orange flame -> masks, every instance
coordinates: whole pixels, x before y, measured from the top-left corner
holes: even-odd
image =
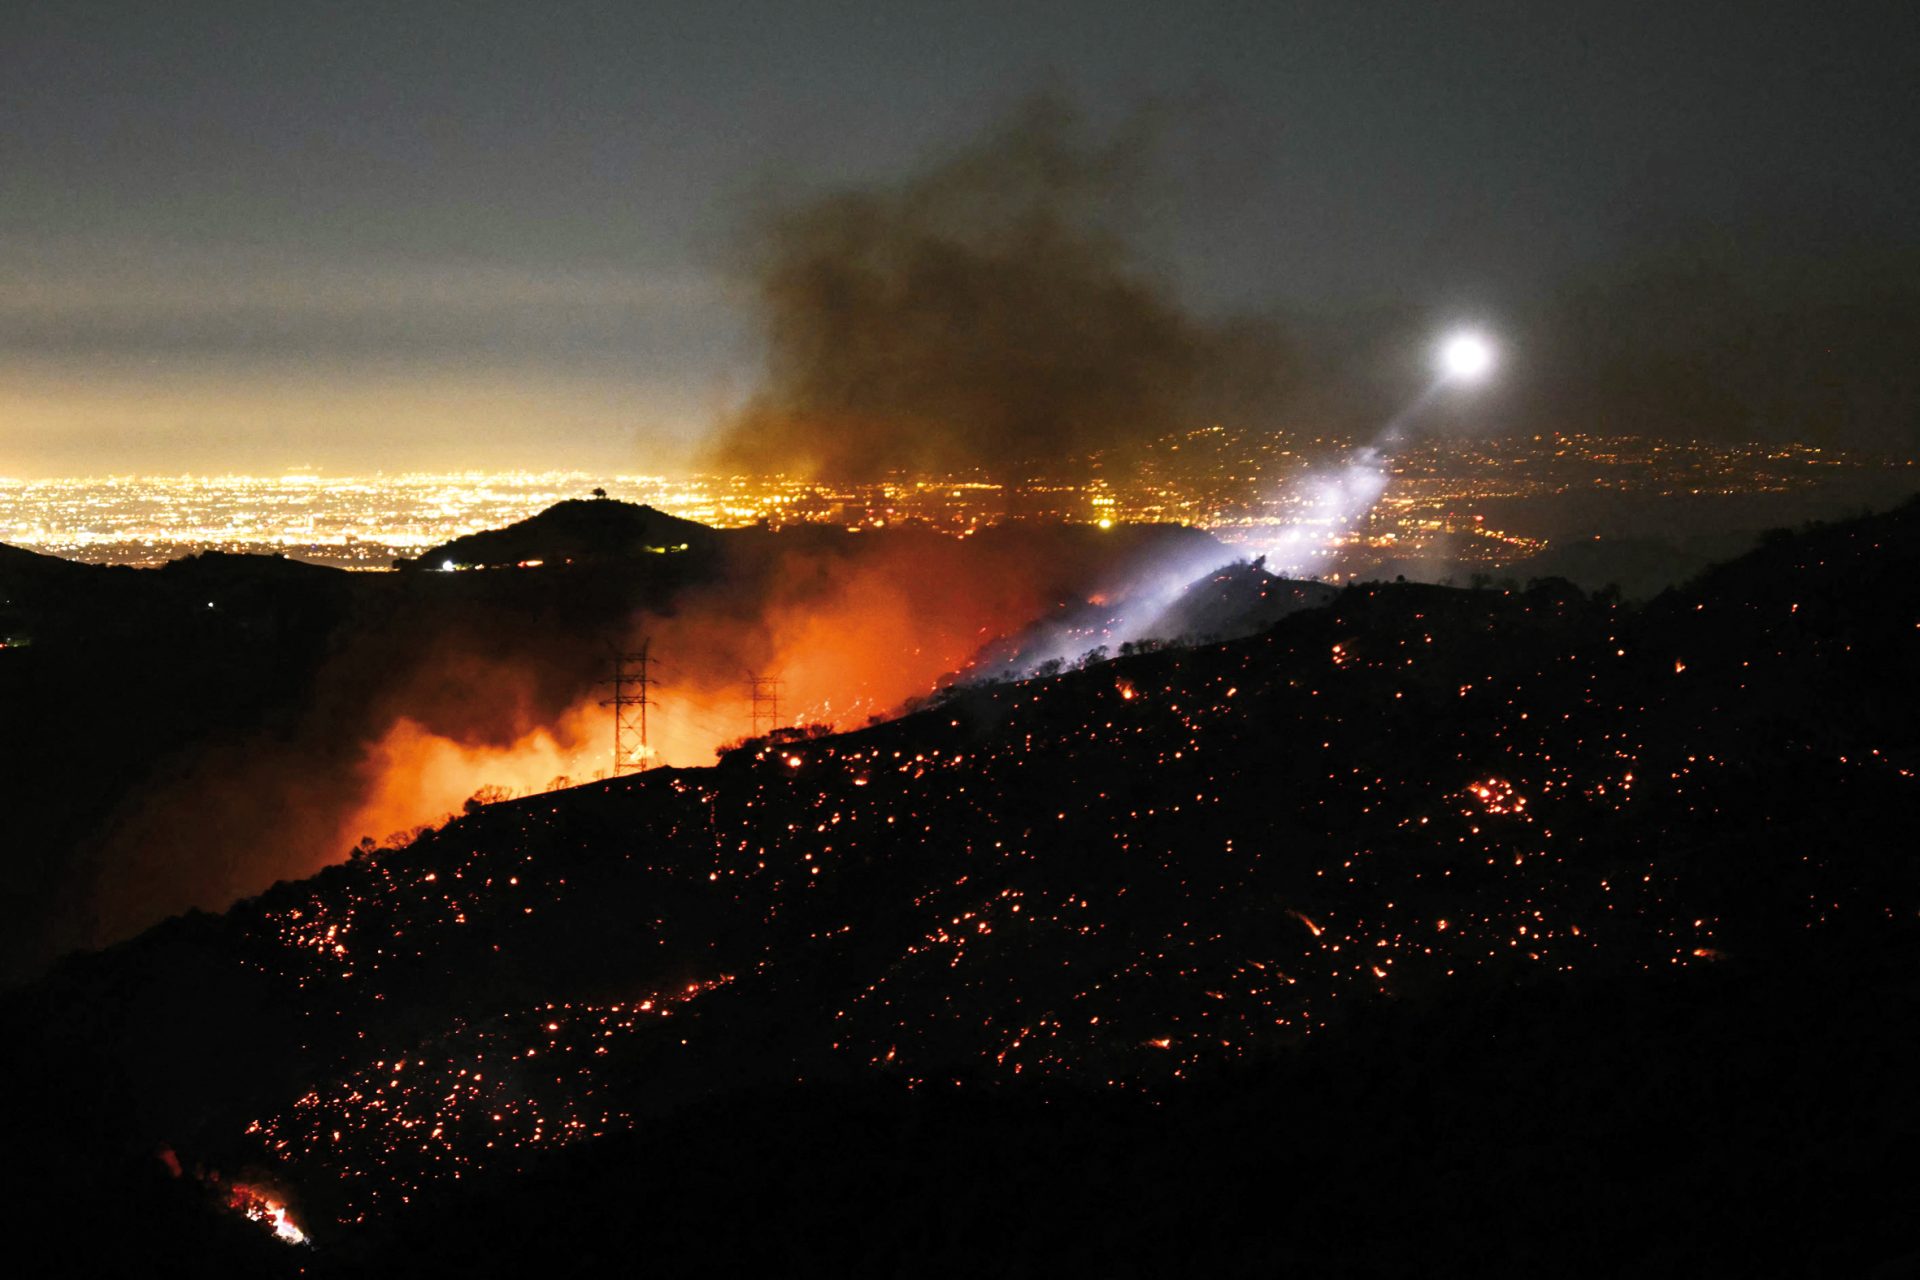
[[[259,1189],[246,1184],[236,1183],[230,1187],[229,1206],[250,1220],[267,1224],[278,1239],[289,1244],[307,1244],[310,1238],[293,1220],[287,1207],[283,1202]]]

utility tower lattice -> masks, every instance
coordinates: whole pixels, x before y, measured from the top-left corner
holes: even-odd
[[[647,709],[654,704],[648,693],[655,681],[650,676],[650,639],[643,641],[638,650],[617,652],[612,680],[613,697],[602,701],[600,705],[613,708],[613,771],[616,776],[647,770],[652,762],[648,736]]]
[[[779,726],[779,706],[780,690],[784,682],[780,677],[750,674],[748,678],[750,691],[752,724],[751,736],[760,737],[770,733]]]

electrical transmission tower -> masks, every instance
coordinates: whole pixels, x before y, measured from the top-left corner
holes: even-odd
[[[783,680],[776,676],[766,676],[750,673],[748,677],[751,703],[752,728],[751,736],[760,737],[771,732],[779,726],[779,698]]]
[[[600,704],[612,708],[614,714],[613,737],[614,775],[618,776],[647,769],[652,761],[648,739],[648,707],[655,705],[649,696],[649,690],[655,682],[650,676],[650,639],[643,640],[638,650],[617,652],[612,680],[613,696]]]

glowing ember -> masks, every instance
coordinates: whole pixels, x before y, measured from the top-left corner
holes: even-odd
[[[1524,811],[1528,803],[1527,798],[1517,792],[1510,782],[1500,778],[1489,778],[1469,784],[1466,790],[1484,809],[1486,813],[1494,815],[1517,815]]]

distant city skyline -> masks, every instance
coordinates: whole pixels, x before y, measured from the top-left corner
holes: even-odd
[[[1706,548],[1737,549],[1759,529],[1836,516],[1898,500],[1914,489],[1916,468],[1876,457],[1797,445],[1727,445],[1574,434],[1417,442],[1380,462],[1378,498],[1359,511],[1330,510],[1323,503],[1325,478],[1357,463],[1352,449],[1293,450],[1269,436],[1214,427],[1168,436],[1129,470],[1085,482],[1043,476],[1010,486],[979,475],[899,477],[867,483],[824,484],[793,477],[730,475],[677,476],[558,471],[116,478],[0,482],[0,543],[83,561],[152,567],[202,552],[280,555],[336,568],[381,571],[453,539],[519,522],[566,500],[605,496],[658,509],[715,528],[816,524],[875,533],[909,526],[962,538],[1013,519],[1099,526],[1180,524],[1210,532],[1231,554],[1291,577],[1343,578],[1403,574],[1438,580],[1478,572],[1579,575],[1595,587],[1609,580],[1644,592],[1704,563]]]

